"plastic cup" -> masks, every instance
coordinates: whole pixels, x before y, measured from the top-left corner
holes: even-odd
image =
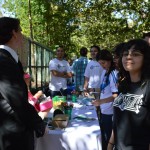
[[[53,108],[56,109],[57,109],[57,106],[58,96],[56,96],[52,98],[53,104]]]
[[[57,100],[58,99],[59,100],[57,101],[66,102],[66,96],[58,96]]]
[[[77,97],[74,93],[72,96],[72,102],[77,102]]]
[[[62,102],[66,102],[66,97],[64,96],[58,96],[57,101],[57,108],[61,109],[62,110],[63,110],[62,106]]]
[[[56,96],[52,98],[53,104],[53,108],[56,109],[62,109],[61,103],[64,102],[66,102],[66,97],[64,96]]]

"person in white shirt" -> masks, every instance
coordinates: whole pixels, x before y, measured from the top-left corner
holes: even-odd
[[[67,96],[67,78],[71,78],[72,76],[72,75],[69,63],[65,60],[64,59],[64,54],[65,52],[63,47],[61,46],[59,46],[56,51],[56,58],[52,59],[49,64],[49,68],[51,75],[51,80],[49,84],[50,94],[51,97],[53,97],[57,95],[63,96]]]
[[[104,69],[101,76],[100,93],[100,99],[98,100],[94,100],[92,103],[96,106],[100,106],[101,112],[100,124],[102,135],[102,148],[103,150],[107,150],[107,147],[109,139],[111,135],[112,127],[113,106],[113,102],[115,97],[117,97],[118,93],[117,82],[118,81],[117,76],[118,71],[116,71],[114,66],[112,54],[107,50],[101,50],[101,51],[100,55],[97,55],[97,59],[103,67],[105,70]]]
[[[100,50],[99,46],[93,45],[95,46],[92,46],[90,50],[92,59],[87,65],[86,69],[85,70],[84,77],[85,75],[84,88],[84,94],[87,95],[88,89],[91,89],[92,90],[96,88],[99,88],[100,83],[100,79],[103,69],[101,65],[96,61],[96,56],[99,52],[100,54]]]

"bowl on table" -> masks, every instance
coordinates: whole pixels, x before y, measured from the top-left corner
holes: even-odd
[[[59,114],[55,116],[52,121],[52,124],[54,128],[58,128],[62,129],[67,127],[69,120],[69,116],[65,114]]]

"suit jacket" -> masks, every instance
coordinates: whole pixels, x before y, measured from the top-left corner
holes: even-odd
[[[42,120],[38,115],[34,107],[28,103],[28,90],[23,78],[23,71],[21,63],[17,64],[16,62],[9,52],[5,51],[7,50],[0,49],[0,150],[33,150],[34,148],[34,138],[33,131],[35,131],[37,135],[37,136],[41,136],[44,134],[45,128],[44,122]]]

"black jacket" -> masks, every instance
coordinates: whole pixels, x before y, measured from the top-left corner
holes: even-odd
[[[28,103],[28,94],[27,87],[24,81],[23,76],[23,71],[22,66],[21,64],[17,64],[16,62],[9,52],[5,51],[7,50],[0,49],[0,150],[33,150],[34,148],[34,134],[33,136],[34,131],[36,132],[37,136],[42,136],[44,133],[45,128],[44,123],[40,117],[38,115],[34,107]]]

